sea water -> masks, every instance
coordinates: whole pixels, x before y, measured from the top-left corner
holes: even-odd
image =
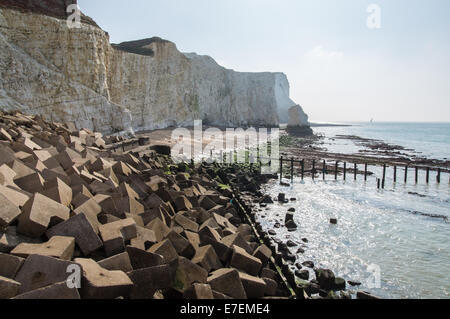
[[[350,141],[346,140],[337,140],[333,138],[337,135],[353,135],[365,138],[378,139],[390,144],[400,145],[406,148],[415,150],[415,152],[404,152],[414,155],[443,160],[444,159],[450,159],[450,123],[387,123],[345,123],[352,126],[347,127],[317,127],[313,128],[314,132],[323,134],[325,137],[325,146],[329,151],[345,153],[355,153],[360,149]]]
[[[296,197],[296,201],[285,204],[276,203],[260,213],[258,219],[265,229],[273,229],[277,232],[276,237],[285,241],[290,238],[306,251],[297,255],[297,262],[313,261],[316,266],[332,269],[337,276],[363,283],[360,287],[353,288],[347,285],[348,289],[362,289],[384,298],[450,298],[450,191],[448,173],[442,175],[440,184],[436,183],[436,172],[431,172],[429,185],[425,183],[425,173],[421,172],[418,185],[414,181],[414,170],[410,170],[408,184],[403,183],[403,169],[399,169],[400,182],[394,183],[392,171],[388,170],[385,190],[377,189],[376,178],[382,176],[381,168],[370,167],[375,174],[366,181],[360,174],[355,182],[352,174],[347,174],[347,181],[343,181],[341,175],[336,182],[333,175],[328,175],[324,182],[321,176],[314,181],[309,177],[302,181],[296,178],[290,187],[281,187],[278,182],[271,182],[265,190],[275,198],[282,191],[287,198]],[[332,138],[335,134],[354,135],[382,140],[419,151],[425,156],[443,159],[450,157],[450,124],[401,124],[387,123],[383,124],[349,127],[315,128],[328,137],[326,147],[343,153],[347,150],[360,148],[350,142],[340,145],[333,144]],[[299,230],[290,233],[284,228],[273,228],[276,222],[284,223],[285,214],[290,207],[296,208],[295,219]],[[338,218],[338,225],[330,225],[330,218]],[[292,249],[296,253],[297,247]]]

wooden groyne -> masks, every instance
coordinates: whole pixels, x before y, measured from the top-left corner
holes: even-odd
[[[377,188],[385,189],[388,172],[392,170],[393,182],[398,184],[400,175],[403,174],[403,182],[406,184],[411,181],[418,185],[422,182],[429,184],[433,182],[430,172],[436,172],[435,183],[439,184],[442,182],[444,173],[448,174],[450,184],[450,169],[445,167],[421,165],[413,165],[397,162],[380,162],[368,161],[364,162],[360,160],[353,162],[330,158],[322,159],[294,159],[293,157],[287,158],[281,155],[279,158],[267,157],[257,157],[256,162],[252,157],[247,149],[245,159],[245,163],[252,165],[262,165],[262,162],[271,164],[272,161],[279,161],[279,177],[281,182],[285,179],[290,179],[293,183],[295,175],[303,180],[308,176],[314,180],[321,177],[325,181],[329,175],[334,176],[334,180],[338,180],[341,175],[343,181],[346,181],[349,173],[353,175],[353,180],[357,182],[359,174],[363,176],[364,181],[368,181],[368,176],[372,176],[375,174],[369,170],[372,167],[381,169],[381,177],[376,177],[377,183]],[[221,152],[220,158],[224,164],[230,164],[230,157],[236,162],[238,157],[237,151],[231,151],[225,153]],[[425,172],[424,180],[420,178],[421,172]],[[412,171],[413,173],[412,179],[408,174]],[[215,161],[211,152],[211,160]]]

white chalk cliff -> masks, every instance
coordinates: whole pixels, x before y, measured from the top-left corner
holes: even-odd
[[[299,105],[297,105],[292,107],[288,110],[289,116],[288,127],[298,127],[307,126],[309,125],[308,116],[304,113],[302,107]]]
[[[139,131],[174,126],[188,126],[196,119],[203,119],[205,123],[213,125],[230,126],[257,125],[275,126],[281,122],[287,122],[288,109],[297,104],[289,98],[289,82],[283,73],[242,73],[220,67],[211,57],[179,53],[174,43],[156,38],[115,46],[110,45],[108,34],[95,26],[83,23],[80,29],[69,29],[65,20],[30,12],[20,12],[12,9],[0,8],[0,109],[8,111],[18,109],[29,113],[40,114],[52,121],[75,121],[78,127],[84,127],[107,133],[129,130]],[[138,48],[136,53],[131,49],[133,45]]]

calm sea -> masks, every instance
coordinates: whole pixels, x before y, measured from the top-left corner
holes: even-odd
[[[331,138],[337,135],[354,135],[366,138],[379,139],[391,144],[400,145],[404,147],[414,149],[418,155],[439,159],[450,159],[450,123],[345,123],[353,126],[349,127],[318,127],[314,128],[315,132],[324,134],[327,137]],[[329,151],[348,152],[356,151],[360,148],[355,147],[353,143],[347,141],[339,140],[331,141],[327,140]]]
[[[267,187],[267,191],[275,197],[280,192],[286,193],[287,198],[296,197],[298,201],[283,205],[277,203],[260,215],[259,219],[265,228],[277,230],[277,237],[285,241],[289,238],[305,248],[305,254],[298,254],[298,262],[311,260],[319,267],[331,268],[338,276],[363,283],[360,288],[386,298],[450,298],[450,190],[448,174],[443,174],[441,184],[435,183],[435,174],[430,175],[433,182],[427,185],[424,181],[426,177],[421,172],[419,184],[415,185],[412,169],[408,183],[394,182],[389,171],[385,190],[377,190],[375,176],[364,182],[360,176],[356,182],[352,179],[335,181],[333,176],[328,176],[326,181],[309,179],[297,180],[289,187],[281,187],[275,182]],[[322,132],[327,138],[325,148],[339,152],[357,152],[360,148],[351,142],[331,139],[337,134],[354,135],[381,140],[413,149],[428,157],[443,159],[450,158],[450,124],[394,123],[360,124],[350,127],[331,127],[313,128],[317,132]],[[295,219],[299,227],[297,232],[291,233],[273,227],[276,222],[284,222],[285,212],[292,207],[296,208]],[[331,225],[329,221],[332,217],[338,219],[338,225]],[[372,169],[377,176],[381,176],[381,169]],[[309,242],[303,243],[302,238],[307,238]]]

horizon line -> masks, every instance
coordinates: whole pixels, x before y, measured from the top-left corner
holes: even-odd
[[[373,122],[365,120],[344,121],[327,121],[309,120],[310,124],[338,124],[359,123],[369,123],[367,124],[374,123],[372,124],[381,123],[403,123],[408,124],[406,123],[413,124],[450,124],[450,121],[397,121],[389,121],[385,120],[377,121],[373,121]],[[281,123],[284,124],[288,124],[286,123]]]

